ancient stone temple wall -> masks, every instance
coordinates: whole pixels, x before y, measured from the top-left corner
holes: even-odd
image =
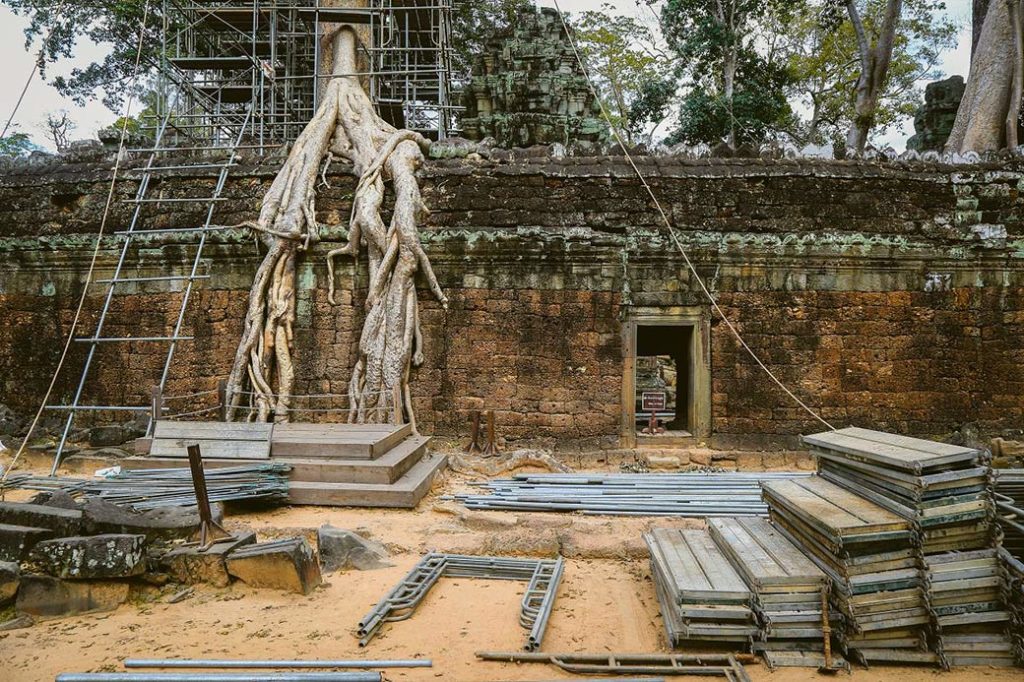
[[[1024,167],[1017,165],[950,167],[807,161],[691,160],[660,156],[640,160],[704,279],[752,348],[796,392],[836,426],[852,424],[924,435],[946,435],[969,424],[992,436],[1024,428]],[[499,434],[510,439],[562,439],[600,446],[618,443],[630,419],[623,393],[631,355],[630,320],[682,314],[705,339],[699,361],[706,364],[707,429],[698,442],[770,444],[819,427],[767,380],[713,313],[681,259],[660,229],[648,198],[621,158],[530,158],[432,162],[423,171],[424,196],[432,212],[422,240],[451,302],[447,312],[422,295],[426,361],[413,376],[414,405],[425,432],[463,434],[468,409],[495,409]],[[110,178],[106,165],[12,166],[0,175],[0,402],[22,415],[34,411],[50,377],[79,294]],[[171,395],[211,389],[228,373],[259,251],[250,233],[231,230],[212,234],[203,269],[211,276],[195,293],[184,332],[196,340],[181,344],[167,391]],[[367,276],[365,263],[338,262],[339,306],[328,303],[325,252],[342,241],[345,231],[334,226],[302,265],[296,343],[298,394],[345,393],[361,323]],[[163,348],[139,341],[127,349],[103,349],[86,402],[146,404],[164,357]],[[172,323],[178,295],[165,285],[144,284],[117,296],[107,329],[110,335],[163,335]],[[252,217],[275,168],[243,165],[233,174],[215,222],[228,225]],[[141,276],[180,273],[186,268],[191,237],[140,240]],[[335,226],[348,218],[353,181],[340,168],[318,202],[320,221]],[[201,196],[215,178],[197,175],[164,179],[151,196]],[[198,217],[168,203],[154,208],[148,227],[195,226]],[[76,344],[53,402],[69,398],[85,348]],[[105,288],[94,283],[81,330],[90,333]],[[129,206],[115,203],[107,233],[126,227]],[[98,278],[109,276],[116,240],[105,241]],[[343,401],[297,401],[297,407],[339,408]],[[118,184],[118,199],[134,195],[133,181]],[[302,419],[340,418],[337,414],[310,411]]]

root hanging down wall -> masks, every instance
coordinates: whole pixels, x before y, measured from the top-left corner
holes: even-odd
[[[246,225],[262,236],[267,252],[253,282],[242,336],[227,383],[228,420],[236,417],[244,405],[249,420],[290,422],[295,392],[295,330],[298,262],[321,237],[316,215],[317,184],[327,184],[321,167],[336,158],[351,165],[359,180],[354,192],[347,245],[328,253],[330,301],[334,303],[333,259],[342,255],[358,259],[363,245],[368,249],[369,287],[366,298],[367,313],[359,343],[359,352],[348,389],[349,421],[359,423],[410,423],[417,432],[409,385],[412,366],[423,363],[423,341],[415,277],[421,270],[432,292],[445,307],[447,301],[419,241],[418,224],[427,213],[415,174],[430,143],[417,133],[393,128],[377,115],[357,76],[357,36],[350,27],[339,28],[333,39],[334,76],[326,85],[317,111],[292,146],[288,156],[263,199],[259,219]],[[391,223],[386,226],[380,214],[386,197],[385,180],[391,180],[393,200]]]

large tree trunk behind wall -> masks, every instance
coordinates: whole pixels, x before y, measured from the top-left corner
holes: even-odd
[[[1010,98],[1015,70],[1014,61],[1015,45],[1010,7],[1006,0],[998,0],[991,3],[983,25],[977,47],[972,60],[971,70],[964,95],[946,148],[950,151],[958,152],[999,150],[1006,145],[1006,120],[1010,107]]]

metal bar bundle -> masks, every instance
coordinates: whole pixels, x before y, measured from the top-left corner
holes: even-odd
[[[994,471],[995,476],[994,481],[994,488],[996,492],[1010,498],[1018,506],[1024,506],[1024,469],[999,469]]]
[[[247,660],[225,659],[127,659],[123,662],[124,668],[133,669],[160,668],[165,669],[312,669],[357,668],[363,669],[375,668],[432,668],[432,659],[378,660]]]
[[[488,494],[461,494],[451,497],[471,509],[517,511],[580,512],[586,514],[629,516],[715,517],[720,516],[767,516],[767,509],[761,498],[761,485],[763,481],[784,480],[809,476],[802,472],[752,473],[732,472],[715,474],[695,473],[657,474],[544,474],[522,475],[479,484]]]
[[[175,469],[129,470],[112,477],[88,479],[57,477],[36,477],[29,475],[11,475],[5,488],[44,491],[62,490],[75,497],[96,497],[112,503],[141,510],[173,506],[193,506],[197,504],[190,468]],[[211,502],[254,500],[283,503],[287,501],[289,465],[280,463],[262,463],[249,465],[206,470],[208,495]]]
[[[1002,545],[1008,552],[1019,560],[1024,560],[1024,470],[1014,470],[1004,469],[995,471],[994,487],[997,518],[1003,532],[1003,540]]]
[[[758,635],[759,629],[750,605],[752,594],[742,579],[717,546],[708,531],[693,529],[679,530],[655,529],[644,537],[650,552],[652,569],[663,620],[669,640],[675,646],[714,643],[741,643],[745,649],[750,639]]]
[[[730,682],[751,682],[742,662],[750,658],[726,653],[677,654],[592,654],[570,653],[564,654],[497,652],[486,651],[475,654],[480,659],[486,661],[516,663],[539,663],[552,665],[566,672],[578,675],[648,675],[724,677]]]
[[[56,682],[383,682],[384,676],[379,673],[358,673],[62,673],[56,677]]]
[[[862,429],[852,428],[803,438],[818,457],[822,477],[912,522],[913,538],[932,635],[931,647],[944,667],[975,664],[983,660],[989,665],[1012,665],[1011,645],[1005,630],[1010,617],[1001,596],[1005,579],[995,556],[995,505],[991,489],[993,478],[986,453],[976,449]]]
[[[519,622],[529,633],[524,649],[532,652],[541,646],[564,569],[564,559],[544,560],[431,553],[422,558],[398,584],[359,622],[357,633],[360,638],[360,646],[365,646],[380,630],[384,623],[404,620],[410,618],[431,588],[443,577],[523,581],[528,585],[522,600]]]
[[[1011,637],[1015,650],[1018,664],[1024,665],[1024,562],[1013,556],[1001,547],[998,553],[1007,576],[1005,600],[1011,613]]]

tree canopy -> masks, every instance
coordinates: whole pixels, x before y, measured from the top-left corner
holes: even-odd
[[[22,158],[27,156],[33,152],[40,149],[37,145],[32,142],[28,134],[21,132],[9,132],[8,134],[0,138],[0,158]]]
[[[134,40],[125,40],[125,36],[137,36],[145,14],[146,0],[111,0],[104,2],[55,2],[51,0],[0,0],[16,14],[27,18],[29,23],[25,30],[25,49],[41,54],[41,74],[45,78],[48,67],[61,60],[73,58],[80,43],[109,44],[110,48],[102,60],[72,69],[68,76],[57,76],[50,81],[57,91],[80,105],[99,96],[109,109],[118,110],[129,93],[137,46]],[[142,58],[143,68],[154,68],[158,62],[161,42],[160,25],[153,11],[148,18]]]

